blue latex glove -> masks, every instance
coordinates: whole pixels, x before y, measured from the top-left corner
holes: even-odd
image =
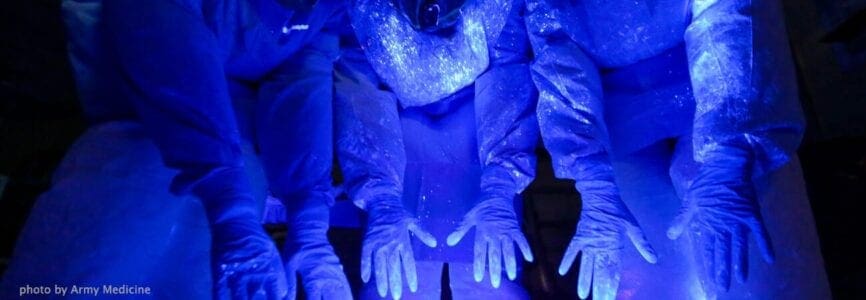
[[[517,244],[525,260],[529,262],[533,262],[533,256],[526,240],[520,229],[514,209],[512,200],[500,197],[494,197],[482,201],[473,207],[465,216],[459,227],[447,237],[447,244],[454,247],[472,227],[476,228],[475,237],[473,270],[475,282],[483,281],[485,265],[487,265],[493,287],[498,288],[501,282],[502,263],[504,263],[507,275],[510,280],[515,280],[517,273],[514,244]]]
[[[752,160],[746,151],[733,148],[723,148],[721,152],[708,155],[683,200],[683,207],[667,233],[669,238],[677,240],[684,232],[689,231],[694,252],[702,272],[700,279],[705,290],[710,295],[714,295],[717,290],[728,291],[733,271],[740,282],[744,282],[747,276],[748,265],[748,235],[752,233],[765,260],[769,263],[774,262],[774,254],[767,230],[762,219],[751,180]]]
[[[284,299],[287,292],[286,279],[281,266],[279,254],[274,246],[270,237],[265,233],[260,224],[253,219],[238,219],[228,220],[211,226],[213,235],[212,246],[212,269],[214,273],[215,292],[214,299]]]
[[[387,296],[389,288],[393,299],[400,299],[402,295],[402,279],[404,271],[409,290],[413,292],[417,291],[417,275],[412,247],[409,237],[410,232],[423,243],[432,248],[437,247],[437,241],[431,234],[421,229],[419,220],[411,216],[405,209],[397,197],[389,197],[368,202],[367,207],[369,221],[362,248],[361,267],[362,280],[366,283],[370,280],[371,270],[374,270],[378,294],[382,297]]]
[[[271,238],[267,235],[259,222],[258,209],[243,168],[224,168],[213,171],[200,182],[195,185],[193,192],[201,199],[210,224],[211,234],[211,258],[214,289],[214,299],[284,299],[287,293],[287,285],[279,254]]]
[[[288,220],[289,233],[284,246],[285,268],[288,281],[289,299],[294,299],[297,293],[296,280],[296,275],[300,275],[307,299],[352,299],[352,292],[343,271],[343,267],[328,240],[327,233],[329,222],[329,207],[324,202],[317,205],[312,205],[289,213]]]
[[[578,282],[578,296],[583,299],[588,297],[591,286],[594,299],[615,299],[620,279],[620,265],[622,252],[628,239],[646,261],[654,264],[657,260],[657,256],[634,217],[620,198],[618,191],[612,180],[599,180],[595,181],[579,181],[577,185],[582,197],[582,210],[576,231],[566,251],[558,270],[560,275],[564,275],[568,270],[575,260],[578,253],[582,251]]]

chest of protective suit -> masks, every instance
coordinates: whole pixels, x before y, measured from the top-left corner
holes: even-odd
[[[690,21],[690,0],[572,0],[574,5],[569,6],[569,20],[563,22],[569,26],[568,30],[574,40],[580,43],[582,49],[602,68],[614,68],[631,64],[641,60],[655,56],[677,45],[682,43],[685,30]]]
[[[225,70],[231,78],[248,81],[257,81],[269,73],[281,63],[293,55],[306,44],[310,43],[336,14],[337,10],[341,8],[339,0],[320,0],[309,9],[294,9],[283,7],[273,0],[243,0],[241,1],[208,1],[203,6],[205,20],[214,32],[220,44],[220,50],[225,58]]]
[[[513,5],[511,0],[485,0],[469,1],[459,10],[461,14],[455,25],[446,32],[423,32],[415,29],[409,20],[397,7],[392,0],[360,0],[354,2],[349,9],[352,24],[359,42],[375,72],[397,96],[403,107],[415,107],[430,104],[441,100],[472,84],[488,68],[490,61],[488,45],[492,45],[501,32]]]
[[[400,114],[400,120],[406,156],[403,203],[405,207],[417,217],[425,228],[439,241],[445,241],[447,237],[459,224],[466,212],[471,209],[478,199],[482,167],[478,155],[475,121],[474,88],[470,87],[459,91],[447,98],[430,105],[403,109]],[[415,239],[412,244],[417,261],[436,261],[468,263],[472,261],[472,238],[454,246],[447,246],[445,242],[440,242],[436,248],[428,248]]]

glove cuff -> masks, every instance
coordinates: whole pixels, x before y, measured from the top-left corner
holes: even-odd
[[[259,214],[249,181],[243,168],[241,167],[227,167],[214,170],[208,175],[193,187],[192,192],[201,199],[203,205],[210,224],[217,224],[233,220],[240,219],[259,220]]]
[[[525,185],[522,186],[516,183],[509,172],[505,168],[497,166],[489,166],[484,168],[480,183],[481,199],[500,198],[512,199],[525,188]]]
[[[288,230],[287,242],[292,240],[322,239],[327,240],[327,232],[329,228],[330,212],[330,208],[324,200],[320,200],[306,201],[302,206],[296,205],[292,206],[291,208],[287,207],[286,223]]]
[[[613,168],[607,153],[599,152],[579,159],[575,166],[574,174],[575,186],[580,193],[598,193],[609,194],[614,193],[618,194]]]
[[[361,209],[367,211],[372,203],[392,198],[395,199],[401,199],[402,195],[402,185],[399,183],[386,180],[369,180],[360,187],[350,188],[348,189],[348,193],[354,204]]]

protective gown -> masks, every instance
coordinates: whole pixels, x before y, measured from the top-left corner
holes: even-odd
[[[654,299],[714,298],[747,299],[827,299],[829,292],[811,213],[794,151],[801,138],[803,124],[780,5],[774,0],[634,1],[574,1],[528,0],[526,21],[535,56],[531,74],[539,90],[538,118],[545,147],[551,153],[557,177],[574,179],[584,201],[578,232],[559,271],[564,274],[579,249],[583,254],[578,292],[584,298],[591,290],[595,298]],[[656,252],[647,251],[636,232],[634,219],[638,220]],[[592,236],[602,230],[611,234]]]
[[[335,111],[337,151],[347,193],[356,204],[368,212],[367,231],[362,252],[362,278],[368,281],[361,298],[377,298],[384,296],[427,299],[440,297],[441,289],[439,285],[444,261],[449,263],[450,287],[455,298],[480,299],[495,297],[522,298],[527,294],[514,282],[501,279],[502,263],[511,278],[516,277],[516,243],[525,258],[532,259],[519,228],[515,198],[534,178],[535,164],[534,150],[538,142],[534,89],[531,84],[529,70],[529,46],[522,18],[523,6],[521,1],[499,0],[468,1],[460,10],[460,16],[450,27],[434,32],[418,30],[393,1],[385,0],[353,1],[349,11],[358,46],[344,49],[336,68],[336,101]],[[485,266],[493,280],[479,283],[485,276]],[[446,239],[459,226],[460,235]]]
[[[340,1],[323,0],[308,9],[288,9],[271,0],[229,1],[158,0],[150,1],[105,1],[70,0],[62,2],[71,58],[84,111],[93,124],[73,146],[55,174],[51,189],[38,199],[17,244],[9,269],[5,273],[1,298],[13,298],[23,284],[99,286],[106,284],[149,287],[153,298],[211,299],[211,255],[215,279],[228,281],[215,285],[221,297],[234,296],[244,285],[236,275],[248,272],[266,276],[263,289],[286,291],[285,275],[277,252],[258,222],[267,189],[289,207],[292,232],[285,247],[288,271],[301,273],[305,285],[328,284],[309,279],[345,278],[321,227],[302,223],[311,218],[317,218],[330,200],[332,149],[332,65],[338,54],[338,28],[345,9]]]

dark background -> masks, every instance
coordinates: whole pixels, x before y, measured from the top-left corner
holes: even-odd
[[[866,299],[866,247],[864,243],[866,188],[866,0],[783,0],[791,47],[796,61],[802,103],[808,122],[807,133],[799,152],[833,294],[836,299]],[[48,188],[51,174],[69,146],[85,128],[65,50],[64,34],[57,0],[5,0],[0,11],[0,147],[0,275],[6,269],[17,235],[36,197]],[[556,275],[555,270],[574,228],[580,203],[570,183],[553,180],[548,159],[541,159],[539,178],[525,194],[531,199],[525,210],[525,230],[539,262],[527,267],[524,279],[533,295],[551,297],[574,295],[574,271],[565,278]],[[330,234],[338,251],[360,248],[360,232],[356,229],[334,229]],[[354,272],[358,257],[342,257],[348,273]],[[281,229],[272,227],[271,232],[279,239]]]

